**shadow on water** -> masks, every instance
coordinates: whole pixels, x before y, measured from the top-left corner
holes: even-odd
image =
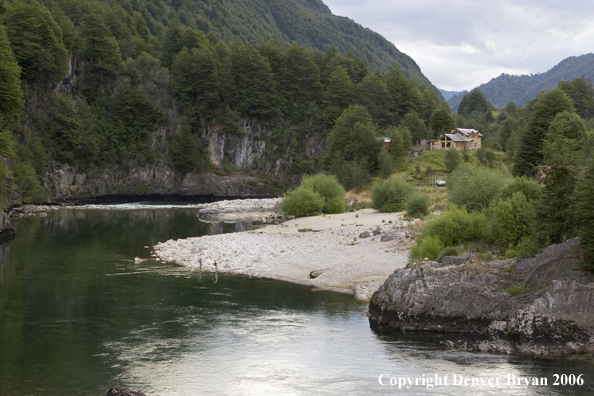
[[[492,387],[474,386],[480,394],[557,395],[594,395],[594,359],[589,356],[545,357],[512,356],[504,354],[499,354],[450,350],[440,346],[440,341],[457,339],[458,335],[453,333],[406,332],[396,331],[369,319],[370,330],[385,349],[389,355],[406,361],[408,366],[413,368],[412,372],[401,375],[417,377],[424,374],[428,377],[436,375],[441,377],[448,376],[451,385],[454,373],[469,378],[475,377],[500,378],[500,387]],[[540,383],[543,377],[547,380],[545,385],[523,387],[512,382],[519,377],[537,377]],[[580,374],[584,384],[571,386],[563,381],[571,376],[576,377]],[[460,385],[441,388],[444,394],[459,395]],[[426,362],[420,366],[417,362]]]
[[[425,388],[410,389],[406,394],[472,395],[477,394],[586,394],[591,391],[592,360],[549,361],[441,350],[437,345],[441,336],[422,334],[399,334],[369,325],[362,314],[366,306],[351,296],[324,291],[314,292],[308,287],[283,282],[195,270],[150,260],[152,244],[166,240],[249,229],[258,226],[253,224],[211,224],[198,222],[195,209],[169,209],[103,210],[67,209],[51,213],[45,218],[23,218],[16,238],[9,245],[0,245],[0,395],[103,395],[110,386],[128,387],[145,391],[147,395],[257,395],[268,394],[317,395],[398,393],[397,389],[381,387],[377,377],[383,373],[413,377],[424,374],[453,373],[496,376],[509,373],[550,376],[556,373],[588,373],[588,387],[513,389],[435,388],[432,394]],[[138,265],[134,261],[135,256],[148,259]]]

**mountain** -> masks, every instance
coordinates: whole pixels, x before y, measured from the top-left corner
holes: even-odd
[[[534,99],[538,94],[554,87],[561,81],[570,81],[576,78],[583,77],[594,82],[594,53],[585,54],[585,55],[570,57],[562,61],[547,72],[531,75],[516,75],[502,74],[498,77],[478,87],[485,95],[492,104],[501,109],[510,101],[514,101],[518,106],[526,104],[530,100]],[[456,111],[461,100],[464,95],[464,92],[447,100],[452,111]]]
[[[463,92],[461,91],[447,91],[442,89],[438,89],[446,101],[447,101],[454,96],[459,94]]]
[[[213,31],[227,43],[238,39],[253,42],[265,40],[278,40],[289,43],[294,42],[324,51],[334,45],[340,52],[350,51],[358,57],[367,59],[374,68],[384,71],[397,64],[404,75],[423,83],[429,83],[414,60],[397,49],[394,45],[379,34],[356,23],[348,18],[333,15],[328,7],[321,0],[217,0],[176,0],[170,1],[181,22],[190,27],[196,27],[206,32]],[[150,4],[159,0],[143,0]]]
[[[371,116],[369,130],[396,124],[413,109],[426,123],[443,98],[423,75],[415,62],[382,37],[348,19],[334,16],[320,0],[13,0],[0,3],[0,210],[15,204],[70,198],[83,199],[114,195],[248,196],[278,194],[292,182],[293,176],[314,172],[327,165],[321,161],[327,137],[339,116],[352,105]]]

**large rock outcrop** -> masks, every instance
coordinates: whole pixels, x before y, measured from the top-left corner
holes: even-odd
[[[579,269],[579,243],[577,238],[558,245],[552,245],[534,258],[521,260],[509,260],[486,263],[471,261],[465,264],[439,267],[433,262],[416,262],[392,274],[373,296],[369,308],[370,319],[394,329],[405,331],[453,332],[451,341],[444,342],[448,346],[476,351],[489,351],[522,354],[558,354],[594,352],[594,276]]]
[[[10,239],[14,237],[15,231],[12,225],[11,226],[10,218],[8,214],[0,210],[0,243]]]
[[[148,195],[179,196],[245,197],[275,195],[267,190],[257,177],[244,174],[236,174],[220,176],[211,172],[199,173],[188,173],[183,176],[166,166],[151,165],[128,168],[121,168],[115,167],[98,174],[90,176],[79,171],[78,167],[59,163],[52,163],[50,169],[46,183],[51,192],[52,198],[56,200],[71,199],[87,199],[105,196],[144,196]]]

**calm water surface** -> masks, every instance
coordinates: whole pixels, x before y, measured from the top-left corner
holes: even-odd
[[[0,395],[104,395],[109,387],[128,387],[153,395],[360,395],[371,394],[428,395],[594,395],[594,362],[589,358],[542,360],[440,350],[437,336],[394,333],[373,327],[362,314],[366,305],[347,295],[313,291],[309,288],[282,282],[194,271],[150,260],[135,265],[133,257],[150,258],[151,245],[168,239],[244,230],[255,226],[248,224],[208,224],[197,221],[194,209],[124,205],[83,209],[61,209],[44,218],[26,218],[19,224],[17,238],[9,244],[0,245]],[[421,384],[428,378],[448,376],[450,384],[455,373],[467,377],[502,378],[500,387],[478,386],[442,386],[430,388]],[[547,378],[548,386],[507,386],[507,375]],[[382,374],[397,378],[421,379],[409,389],[380,385],[377,378]],[[583,386],[553,386],[554,375],[583,374]]]

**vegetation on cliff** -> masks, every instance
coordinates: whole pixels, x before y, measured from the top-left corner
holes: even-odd
[[[317,169],[315,159],[306,155],[306,144],[311,136],[320,134],[322,142],[342,112],[353,104],[363,106],[374,122],[373,133],[379,134],[377,127],[396,125],[411,110],[427,123],[440,100],[438,92],[424,79],[415,63],[378,35],[344,18],[334,17],[320,1],[278,3],[263,0],[243,3],[215,2],[107,1],[48,0],[44,1],[0,1],[0,108],[2,139],[0,143],[0,205],[50,199],[44,178],[52,161],[69,164],[90,175],[108,167],[127,167],[158,163],[175,168],[181,174],[211,169],[205,132],[221,129],[228,139],[241,138],[246,126],[265,132],[257,138],[266,140],[266,150],[249,170],[262,171],[269,169],[264,164],[286,158],[280,171],[300,173]],[[233,169],[233,158],[220,158],[223,169]],[[368,158],[368,166],[375,172],[375,158]]]

